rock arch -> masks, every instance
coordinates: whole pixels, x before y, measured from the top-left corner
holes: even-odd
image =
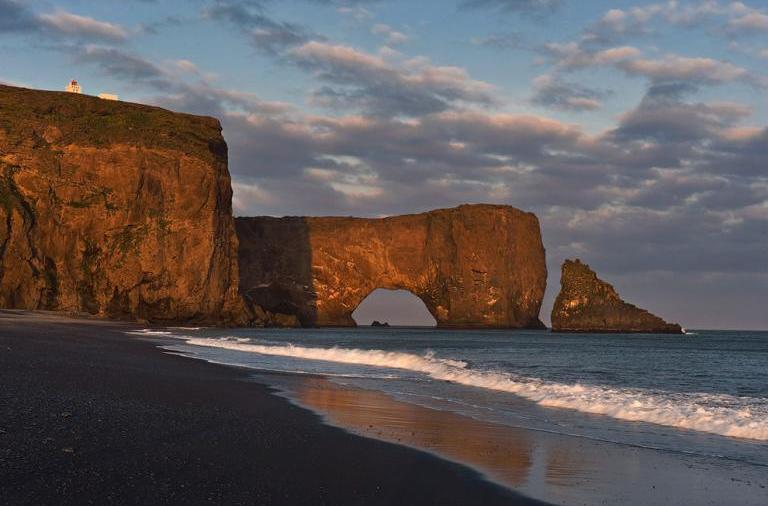
[[[237,218],[236,225],[239,241],[240,292],[257,312],[263,310],[273,314],[292,315],[304,326],[356,326],[351,314],[372,291],[379,288],[408,290],[421,299],[440,327],[511,328],[543,328],[538,316],[546,284],[545,253],[536,216],[508,206],[464,205],[456,208],[378,219],[335,217]]]
[[[405,325],[433,327],[438,324],[422,300],[414,294],[406,290],[396,290],[377,288],[367,295],[351,314],[357,325],[368,325],[375,321],[386,322],[392,325]]]

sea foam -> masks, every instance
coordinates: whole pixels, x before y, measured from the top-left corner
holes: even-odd
[[[436,380],[449,381],[464,385],[511,393],[548,407],[572,409],[587,413],[604,415],[623,420],[645,422],[726,436],[768,441],[768,400],[717,394],[663,392],[585,384],[564,384],[502,372],[473,370],[464,361],[439,358],[430,353],[424,355],[378,350],[309,347],[292,345],[274,345],[256,344],[242,338],[211,339],[204,338],[190,338],[185,341],[191,345],[218,348],[249,353],[407,370],[424,374]]]

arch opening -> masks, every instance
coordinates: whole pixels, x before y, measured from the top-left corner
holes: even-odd
[[[436,327],[437,322],[421,299],[409,291],[400,289],[396,290],[379,288],[370,293],[358,306],[352,314],[352,317],[359,326],[370,326],[374,320],[394,326],[407,326]]]

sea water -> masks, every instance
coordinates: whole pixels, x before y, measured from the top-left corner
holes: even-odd
[[[560,334],[547,331],[447,330],[427,328],[361,328],[351,329],[173,329],[142,332],[177,338],[165,348],[214,362],[242,366],[256,370],[321,375],[338,384],[383,392],[398,400],[427,407],[451,411],[480,420],[522,428],[668,452],[705,457],[748,466],[768,475],[768,332],[698,330],[679,336],[664,335]]]

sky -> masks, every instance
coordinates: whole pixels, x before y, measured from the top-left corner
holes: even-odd
[[[688,1],[486,0],[69,0],[0,0],[0,82],[34,88],[62,90],[70,79],[79,79],[85,93],[116,92],[122,99],[220,118],[229,147],[235,211],[238,215],[350,215],[376,217],[479,202],[507,204],[538,214],[548,258],[549,280],[542,316],[546,323],[559,285],[560,265],[565,258],[582,258],[628,300],[689,328],[768,328],[768,2]],[[398,313],[392,296],[381,302],[382,320]]]

